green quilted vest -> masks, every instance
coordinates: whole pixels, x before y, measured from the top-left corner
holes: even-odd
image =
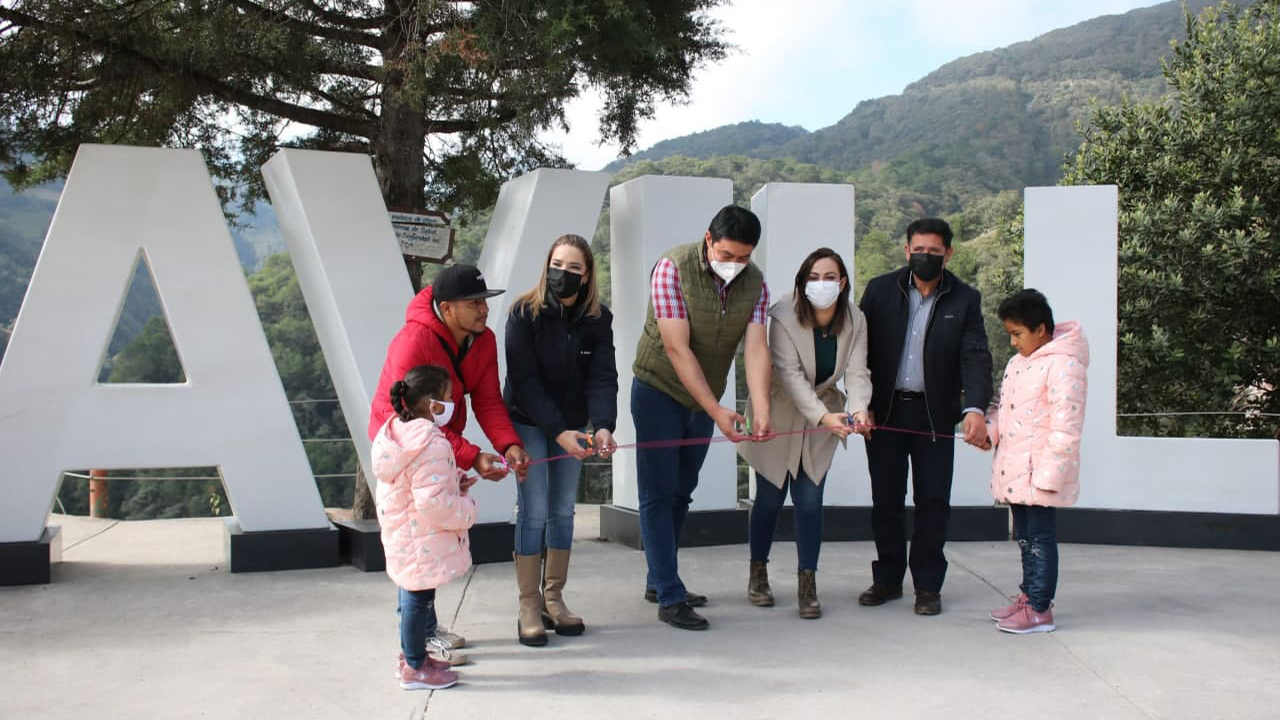
[[[722,397],[728,380],[728,373],[762,291],[763,275],[753,262],[731,282],[723,305],[720,299],[717,282],[706,262],[703,253],[704,241],[674,248],[663,256],[676,264],[690,328],[690,349],[699,362],[712,393],[718,398]],[[661,391],[692,411],[703,410],[684,387],[667,355],[659,332],[651,297],[643,333],[638,343],[633,370],[635,377]]]

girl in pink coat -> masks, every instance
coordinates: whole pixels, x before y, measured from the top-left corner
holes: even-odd
[[[444,689],[457,683],[458,677],[449,664],[427,657],[426,641],[436,628],[430,627],[436,588],[464,575],[471,566],[468,531],[476,519],[476,506],[466,491],[476,478],[463,479],[455,464],[453,448],[439,426],[447,423],[452,413],[450,373],[442,366],[426,365],[413,368],[390,388],[390,400],[395,413],[375,434],[371,452],[373,472],[378,481],[375,496],[387,572],[399,589],[401,653],[398,672],[402,689]]]
[[[999,630],[1019,634],[1054,631],[1055,626],[1051,608],[1057,585],[1058,565],[1055,508],[1073,505],[1078,498],[1080,447],[1087,388],[1088,343],[1078,322],[1055,323],[1046,296],[1033,289],[1025,289],[1004,300],[997,310],[1017,354],[1007,363],[997,407],[988,413],[989,441],[996,449],[990,486],[995,500],[1011,505],[1015,537],[1021,549],[1023,574],[1020,593],[1011,605],[990,613]]]

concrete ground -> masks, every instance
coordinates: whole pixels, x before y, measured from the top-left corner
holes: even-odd
[[[121,523],[54,516],[50,523],[63,525],[64,558],[51,585],[0,589],[0,718],[428,718],[797,718],[1231,718],[1280,718],[1280,635],[1274,609],[1280,590],[1280,554],[1064,545],[1055,634],[1020,637],[996,632],[985,614],[1015,590],[1020,566],[1012,543],[953,543],[941,617],[913,616],[909,599],[873,609],[856,606],[855,595],[870,582],[870,543],[825,544],[818,583],[825,616],[813,622],[795,617],[792,544],[777,544],[772,576],[778,607],[756,609],[745,602],[747,555],[744,545],[682,551],[682,574],[693,589],[711,595],[709,632],[680,632],[657,622],[655,606],[642,601],[643,553],[597,540],[594,508],[582,507],[567,599],[590,624],[581,638],[556,638],[545,648],[523,648],[514,640],[516,599],[511,565],[486,565],[440,592],[441,620],[468,638],[471,664],[462,669],[463,684],[436,693],[400,691],[393,677],[398,642],[394,588],[385,575],[341,568],[232,576],[224,571],[220,520],[180,520]]]

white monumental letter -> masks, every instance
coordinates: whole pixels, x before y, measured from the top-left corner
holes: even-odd
[[[497,336],[500,384],[506,380],[505,327],[508,310],[516,297],[530,289],[538,282],[551,244],[562,234],[577,234],[590,242],[596,229],[609,179],[609,173],[556,169],[539,169],[504,183],[487,232],[478,265],[490,288],[505,288],[507,293],[489,300],[489,326]],[[476,497],[480,522],[511,521],[516,493],[513,476],[500,483],[481,482],[470,491]],[[472,419],[465,434],[470,441],[488,450],[490,445],[477,422]]]
[[[0,476],[0,542],[24,542],[39,539],[62,472],[70,469],[218,466],[239,526],[246,532],[329,527],[301,442],[205,165],[197,151],[83,145],[76,156],[0,369],[0,454],[6,461]],[[99,368],[140,253],[150,268],[186,377],[186,383],[170,385],[98,384]]]
[[[805,258],[819,247],[829,247],[841,255],[845,263],[850,285],[854,285],[855,209],[855,188],[846,184],[787,183],[767,183],[752,198],[752,210],[760,217],[763,229],[761,244],[755,255],[762,256],[764,271],[774,302],[790,297],[794,289],[795,276]],[[848,440],[847,448],[838,450],[833,459],[824,493],[824,503],[833,506],[870,505],[870,495],[866,457],[861,436],[853,435]],[[851,291],[850,302],[857,301]]]
[[[1025,193],[1025,285],[1046,293],[1057,320],[1079,320],[1090,342],[1089,392],[1082,445],[1080,506],[1092,508],[1222,513],[1275,514],[1280,511],[1280,450],[1274,440],[1255,439],[1117,437],[1117,359],[1118,199],[1116,186],[1028,188]],[[1220,408],[1195,408],[1210,411]]]
[[[611,274],[615,339],[620,384],[618,430],[619,443],[636,441],[630,406],[635,351],[646,319],[650,292],[650,273],[661,255],[675,246],[702,240],[716,212],[732,202],[732,182],[727,179],[645,176],[611,188]],[[732,509],[737,507],[736,452],[729,443],[711,444],[690,510]],[[613,503],[620,507],[638,510],[635,452],[617,453],[613,459]],[[734,408],[736,396],[732,370],[721,405]]]
[[[390,341],[404,323],[405,310],[414,294],[369,157],[361,154],[282,149],[263,168],[263,177],[296,272],[360,462],[372,490],[376,480],[371,470],[368,425],[371,405]]]

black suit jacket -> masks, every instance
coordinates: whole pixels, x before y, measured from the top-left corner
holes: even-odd
[[[945,269],[927,329],[924,345],[925,394],[931,421],[936,432],[948,433],[961,419],[965,407],[987,408],[992,398],[992,361],[982,316],[980,292]],[[873,387],[871,406],[877,421],[884,421],[890,413],[899,366],[905,343],[910,310],[908,295],[911,280],[909,268],[903,268],[871,279],[858,305],[866,317],[868,332],[868,365],[871,371]]]

